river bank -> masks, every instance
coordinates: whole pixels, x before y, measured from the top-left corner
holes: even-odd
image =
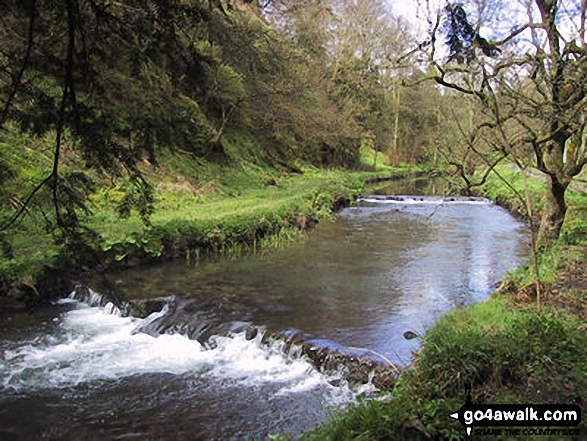
[[[514,268],[523,257],[511,261],[512,246],[519,242],[509,233],[516,231],[525,236],[523,227],[503,210],[487,201],[449,198],[440,207],[436,196],[422,203],[400,203],[392,197],[378,196],[339,213],[336,222],[319,224],[310,238],[301,240],[281,250],[241,257],[189,265],[183,260],[128,269],[111,274],[112,286],[120,289],[126,299],[144,299],[149,295],[155,303],[138,315],[142,317],[166,305],[168,310],[134,324],[136,332],[126,326],[128,317],[115,317],[88,307],[86,302],[48,322],[58,329],[48,331],[50,340],[35,349],[27,341],[6,343],[12,350],[3,366],[7,385],[28,389],[50,377],[72,394],[71,399],[54,401],[49,409],[43,393],[30,392],[38,399],[32,400],[39,415],[37,433],[43,433],[56,418],[67,421],[64,440],[69,433],[87,433],[87,417],[79,418],[80,410],[101,422],[102,440],[127,431],[131,420],[135,437],[147,438],[173,420],[168,438],[182,437],[177,428],[188,420],[195,434],[203,420],[192,404],[205,401],[214,422],[210,438],[229,439],[236,420],[252,424],[249,415],[256,414],[249,436],[259,433],[259,439],[290,429],[294,437],[326,420],[307,403],[337,405],[328,397],[330,392],[345,391],[345,381],[365,383],[373,366],[362,365],[366,355],[388,369],[390,364],[373,352],[357,349],[365,346],[392,360],[397,356],[407,362],[418,341],[403,338],[407,330],[420,334],[437,318],[460,302],[474,301],[475,296],[485,296],[503,274],[497,267]],[[258,365],[252,356],[259,351],[289,351],[285,366],[302,354],[320,369],[347,368],[324,382],[324,397],[309,398],[315,380],[294,387],[286,406],[274,408],[275,400],[289,392],[260,398],[257,389],[247,389],[240,377],[243,370],[231,362],[227,370],[224,349],[243,344],[238,358],[245,365]],[[186,374],[178,378],[155,375],[161,351],[142,348],[143,343],[178,338],[182,335],[198,338],[189,345],[208,344],[204,357],[219,356],[220,363],[201,367],[192,360],[201,358],[198,351],[187,357],[188,349],[164,352],[169,361],[185,355],[190,361]],[[208,378],[207,371],[239,376],[238,387],[229,385],[233,399],[226,403],[224,390],[209,396],[207,387],[193,387],[193,392],[173,394],[179,402],[188,401],[185,414],[178,413],[176,401],[168,402],[170,383],[179,384],[185,379],[200,384]],[[245,335],[224,340],[229,346],[217,345],[230,329],[241,329],[249,323],[267,325],[268,332],[261,332],[248,343]],[[10,399],[3,421],[15,433],[23,433],[24,421],[8,422],[20,401]],[[392,194],[417,194],[424,190],[419,182],[393,184]],[[87,389],[85,381],[101,380],[91,401],[76,396],[77,391]],[[184,361],[178,366],[165,367],[165,372],[185,372]],[[109,367],[122,365],[128,368],[114,376]],[[19,357],[39,348],[43,357]],[[155,357],[148,367],[135,361],[144,357]],[[454,258],[464,248],[471,248],[467,258]],[[263,340],[281,330],[275,344]],[[386,388],[375,374],[370,384]],[[275,410],[269,414],[261,408],[268,401]],[[175,296],[176,301],[169,304],[158,296]],[[315,419],[313,424],[300,423],[300,417]],[[273,383],[273,376],[261,375],[264,383]],[[96,407],[109,410],[107,416],[94,411]],[[118,406],[120,395],[125,397],[124,410]],[[151,413],[164,416],[152,424]],[[130,421],[129,409],[140,409]],[[71,382],[82,382],[79,388],[69,388]],[[64,343],[72,350],[63,357]],[[76,348],[81,340],[86,353]],[[145,334],[158,335],[158,339],[145,338]],[[52,336],[66,336],[55,343]],[[150,375],[136,375],[147,368]],[[65,413],[65,405],[76,410]],[[289,422],[285,425],[275,425],[275,421]],[[241,406],[239,396],[248,404]],[[134,387],[139,378],[141,388]]]
[[[485,302],[451,312],[442,318],[422,338],[422,349],[415,355],[412,369],[399,379],[393,391],[379,399],[352,406],[318,430],[306,435],[304,439],[329,440],[364,439],[467,439],[464,427],[449,416],[465,403],[466,386],[470,385],[473,402],[481,404],[514,404],[535,403],[578,404],[586,412],[587,380],[587,240],[586,218],[587,200],[582,192],[568,192],[569,211],[562,235],[558,242],[538,256],[541,292],[538,299],[536,293],[536,278],[532,264],[528,263],[509,275],[497,291]],[[525,216],[523,205],[499,178],[492,177],[482,189],[483,194]],[[528,188],[534,215],[539,216],[542,202],[539,196],[543,183],[530,178]],[[537,439],[531,435],[510,436],[506,431],[497,431],[487,436],[474,429],[472,439]],[[502,175],[520,191],[524,190],[522,177],[513,170],[502,170]],[[584,439],[587,429],[584,422],[578,428],[582,436],[544,436],[539,439]]]
[[[447,417],[463,405],[465,384],[471,384],[473,400],[477,403],[576,403],[586,391],[585,284],[586,263],[585,228],[585,198],[572,192],[569,196],[570,214],[561,240],[546,253],[540,253],[541,303],[538,309],[532,268],[528,265],[511,274],[497,292],[486,302],[448,314],[422,337],[422,350],[416,354],[412,369],[398,381],[393,392],[379,401],[369,401],[359,406],[353,406],[318,431],[305,435],[310,439],[395,439],[459,439],[465,437],[463,426]],[[163,181],[159,189],[161,211],[153,217],[151,225],[143,225],[136,216],[122,220],[107,208],[111,195],[103,195],[95,202],[107,207],[97,211],[89,221],[101,234],[100,259],[81,271],[88,271],[130,266],[176,258],[197,259],[208,253],[238,255],[241,250],[274,246],[288,242],[319,221],[329,218],[334,210],[347,204],[363,189],[365,179],[373,178],[374,172],[351,173],[340,170],[321,170],[308,168],[299,173],[265,176],[254,172],[256,185],[250,186],[251,173],[236,180],[219,192],[193,192],[189,186],[181,189],[177,179],[171,186]],[[484,194],[512,207],[516,201],[498,179],[491,179],[483,189]],[[29,290],[33,298],[45,290],[31,279],[19,281],[21,290]],[[541,183],[531,181],[534,213],[539,213]],[[386,169],[374,173],[380,176],[394,171]],[[513,172],[508,178],[515,183],[517,175]],[[53,257],[57,263],[64,255],[58,254]],[[30,237],[33,242],[40,243],[39,237]],[[29,301],[24,297],[23,308]]]
[[[0,262],[0,307],[4,309],[24,309],[68,293],[81,275],[179,258],[194,261],[208,255],[237,255],[244,250],[258,250],[288,243],[317,223],[330,218],[334,212],[350,204],[364,189],[367,182],[375,182],[380,179],[399,179],[418,172],[408,168],[390,168],[381,157],[375,164],[371,157],[373,152],[363,151],[365,170],[321,169],[308,166],[297,167],[295,172],[275,169],[242,159],[237,167],[198,162],[179,154],[169,154],[161,158],[158,168],[145,166],[145,172],[155,189],[154,213],[146,224],[138,212],[131,212],[122,217],[119,211],[121,200],[120,183],[108,185],[95,176],[99,188],[87,198],[88,211],[81,219],[87,230],[82,241],[59,245],[44,225],[42,213],[31,211],[11,234],[2,236],[5,251]],[[42,162],[37,170],[30,171],[30,175],[41,174]],[[75,160],[71,159],[72,170],[76,170]]]

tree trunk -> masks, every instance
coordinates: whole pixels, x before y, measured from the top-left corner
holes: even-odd
[[[558,237],[564,222],[567,209],[565,198],[565,192],[570,182],[562,181],[556,176],[549,175],[549,187],[546,196],[546,205],[543,211],[538,237],[538,246],[550,245]]]
[[[389,154],[389,161],[391,166],[398,166],[400,162],[399,157],[398,147],[399,125],[400,99],[400,90],[398,85],[396,85],[394,91],[394,108],[395,112],[391,147]]]

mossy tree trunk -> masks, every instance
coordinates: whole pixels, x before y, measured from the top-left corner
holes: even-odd
[[[559,237],[567,211],[565,193],[571,182],[587,164],[587,145],[585,136],[587,124],[587,50],[584,39],[584,21],[587,14],[587,2],[583,1],[580,7],[568,17],[582,24],[575,30],[561,27],[562,2],[554,0],[533,0],[533,7],[529,6],[527,20],[522,20],[520,15],[511,18],[513,32],[498,41],[488,41],[478,34],[479,24],[469,23],[463,3],[449,3],[446,8],[449,21],[448,37],[451,62],[442,65],[434,61],[432,65],[432,77],[438,84],[478,99],[481,119],[469,136],[469,148],[478,154],[477,144],[490,146],[490,153],[499,157],[503,154],[522,168],[532,166],[546,175],[548,183],[537,241],[539,247],[548,246]],[[533,48],[518,45],[519,35],[525,35]],[[462,171],[465,164],[462,160],[456,164]],[[488,158],[489,154],[477,155]],[[499,12],[507,14],[506,9]]]
[[[546,195],[546,205],[543,210],[538,237],[538,245],[550,244],[558,238],[566,216],[567,208],[565,197],[565,193],[570,181],[565,180],[562,183],[557,176],[550,175],[548,181],[549,186]]]

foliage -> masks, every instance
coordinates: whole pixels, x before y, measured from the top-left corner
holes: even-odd
[[[207,202],[193,198],[183,198],[178,206],[170,201],[168,197],[177,198],[178,194],[160,193],[157,205],[166,209],[155,210],[151,226],[145,229],[135,229],[141,225],[130,219],[126,222],[118,222],[118,228],[109,227],[107,233],[102,226],[103,224],[97,217],[93,225],[95,229],[103,231],[104,249],[110,261],[146,260],[184,256],[203,255],[210,252],[230,253],[243,247],[261,247],[268,244],[266,238],[279,237],[286,241],[290,240],[292,232],[304,227],[307,218],[315,221],[329,217],[334,201],[341,197],[349,198],[362,187],[362,181],[348,178],[339,173],[321,174],[283,181],[279,187],[251,185],[252,180],[258,180],[259,176],[241,173],[234,175],[223,185],[229,185],[223,190],[231,196],[220,199],[214,198]]]
[[[481,49],[484,55],[491,57],[497,56],[502,51],[495,45],[491,44],[476,31],[469,21],[462,4],[458,3],[448,3],[445,7],[446,15],[445,27],[446,37],[446,43],[449,49],[449,62],[454,60],[461,64],[471,62],[476,58],[475,53],[476,46]]]
[[[326,77],[312,74],[314,67],[327,65],[327,60],[308,56],[312,49],[297,45],[295,39],[270,28],[256,6],[238,3],[229,16],[221,6],[201,1],[138,2],[114,3],[84,0],[57,2],[35,0],[3,2],[1,11],[4,18],[0,26],[3,66],[0,72],[0,95],[2,99],[0,126],[3,148],[0,154],[3,210],[7,213],[0,228],[17,237],[23,216],[42,222],[58,244],[91,246],[95,236],[88,230],[89,208],[110,208],[127,218],[136,213],[149,226],[156,196],[147,162],[156,167],[168,150],[188,153],[188,162],[245,164],[254,168],[276,167],[290,171],[300,170],[295,161],[307,161],[320,166],[358,164],[359,135],[350,113],[330,95]],[[242,133],[255,126],[255,134],[245,139],[231,140],[231,133]],[[230,174],[220,186],[235,187],[229,180],[245,175]],[[268,172],[256,185],[276,179]]]
[[[442,144],[442,140],[454,136],[454,127],[441,119],[440,109],[444,106],[451,105],[449,96],[443,96],[435,85],[429,82],[422,82],[423,73],[415,70],[405,81],[408,86],[397,89],[399,105],[397,111],[399,112],[398,119],[397,140],[396,144],[389,154],[392,165],[398,165],[402,162],[413,164],[421,164],[434,163],[438,148]]]
[[[4,19],[0,28],[4,68],[0,73],[0,96],[4,99],[0,122],[3,138],[46,137],[48,161],[26,188],[5,186],[10,198],[15,198],[34,210],[51,201],[54,209],[41,208],[52,228],[60,231],[61,240],[68,242],[67,236],[82,236],[86,199],[107,175],[122,193],[118,210],[126,215],[136,209],[147,224],[153,209],[153,190],[141,164],[147,161],[156,166],[167,148],[191,153],[194,158],[220,162],[242,158],[243,143],[231,144],[230,133],[241,133],[254,126],[255,147],[251,161],[292,171],[298,169],[297,160],[320,166],[358,166],[360,140],[372,135],[378,151],[386,150],[386,104],[385,67],[374,65],[402,30],[393,28],[379,39],[389,17],[382,4],[377,4],[378,12],[369,11],[366,4],[349,4],[337,11],[325,5],[310,3],[282,11],[280,19],[268,21],[254,3],[235,3],[228,14],[221,4],[199,1],[135,1],[123,3],[83,0],[56,2],[32,0],[25,2],[8,1],[1,6]],[[361,40],[359,30],[344,33],[363,17],[371,20],[373,41]],[[67,162],[74,157],[81,169],[92,169],[91,180],[83,181],[77,169],[70,172]],[[1,182],[20,182],[9,166],[2,168]],[[337,37],[315,20],[317,15],[336,24]],[[9,228],[25,211],[22,205],[2,228]],[[329,49],[334,41],[340,41],[339,56]],[[353,55],[357,47],[365,48],[360,58]]]
[[[506,157],[522,168],[534,167],[549,177],[538,237],[538,243],[549,245],[559,236],[566,214],[565,191],[587,163],[585,129],[583,114],[587,103],[584,86],[587,81],[584,66],[586,54],[584,32],[586,4],[576,4],[569,10],[558,1],[535,0],[519,10],[497,3],[448,3],[445,12],[447,17],[444,29],[450,54],[447,61],[438,56],[434,42],[439,26],[434,26],[428,46],[431,76],[438,84],[466,96],[475,98],[479,115],[476,122],[466,130],[461,129],[467,148],[476,153],[488,166],[492,167]],[[496,26],[495,41],[489,41],[479,36],[479,29],[488,24],[484,19],[490,15],[501,17],[506,26],[501,23]],[[466,6],[477,11],[477,22],[470,20],[465,11]],[[466,178],[465,165],[455,160],[454,166],[460,167],[462,177]]]
[[[127,193],[120,188],[124,183],[114,183],[109,187],[103,184],[87,201],[92,213],[84,214],[83,221],[97,236],[86,233],[86,245],[76,244],[77,254],[60,253],[60,257],[88,267],[142,262],[190,255],[190,259],[212,252],[230,253],[249,248],[258,250],[266,246],[275,246],[292,240],[300,230],[317,221],[329,218],[334,202],[340,199],[351,200],[363,187],[363,180],[373,173],[352,175],[339,171],[324,171],[314,168],[307,168],[304,175],[277,174],[268,166],[263,167],[240,156],[241,167],[220,166],[209,162],[186,161],[184,152],[168,153],[160,158],[160,168],[146,167],[143,172],[154,184],[154,213],[146,226],[137,212],[121,213],[119,209]],[[27,233],[6,238],[17,260],[32,257],[40,263],[52,247],[50,237],[41,241],[42,216],[35,217],[27,216],[20,228],[29,228]],[[34,228],[34,218],[41,222],[41,232]],[[248,136],[238,135],[241,144]]]
[[[587,243],[587,222],[585,219],[578,217],[574,217],[568,216],[563,227],[561,238],[562,243],[569,245],[578,245]]]
[[[361,159],[360,160],[363,165],[376,169],[381,170],[391,170],[392,168],[389,163],[389,159],[387,155],[382,154],[367,145],[363,144],[360,150]]]
[[[465,383],[473,386],[473,400],[477,403],[518,403],[535,402],[550,403],[573,402],[587,391],[586,365],[587,355],[586,349],[587,335],[577,329],[577,320],[551,311],[540,313],[533,309],[517,310],[507,306],[502,300],[494,299],[487,302],[450,313],[441,319],[424,337],[422,350],[416,357],[414,368],[400,379],[393,392],[379,401],[373,400],[352,407],[306,438],[311,439],[393,439],[466,439],[461,425],[447,417],[464,403]]]
[[[6,131],[8,121],[16,121],[22,129],[40,136],[52,132],[55,138],[52,155],[52,167],[28,195],[22,195],[23,205],[2,229],[10,228],[36,196],[41,196],[44,186],[49,189],[54,210],[46,219],[54,230],[57,239],[71,244],[82,237],[84,227],[80,225],[79,212],[85,210],[85,198],[92,189],[91,182],[78,172],[61,173],[66,134],[69,146],[76,152],[88,167],[117,176],[123,169],[132,182],[132,189],[125,201],[125,210],[135,205],[145,220],[151,212],[152,190],[136,165],[147,155],[154,162],[156,147],[178,145],[189,150],[203,151],[196,143],[207,131],[198,104],[188,97],[194,89],[178,81],[173,70],[166,67],[183,65],[186,60],[190,70],[202,60],[186,51],[181,43],[179,33],[164,33],[162,29],[173,29],[188,12],[195,18],[195,24],[203,19],[202,11],[195,6],[188,10],[178,2],[169,2],[164,7],[155,3],[146,8],[136,8],[133,4],[109,6],[100,2],[70,0],[57,3],[38,1],[4,3],[0,40],[7,49],[4,54],[6,68],[0,75],[0,92],[4,98],[1,130]]]

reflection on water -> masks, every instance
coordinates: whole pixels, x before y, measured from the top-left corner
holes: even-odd
[[[376,350],[400,362],[407,362],[418,345],[418,340],[406,341],[402,334],[409,329],[420,334],[440,316],[450,310],[485,298],[506,271],[519,265],[526,256],[525,229],[509,213],[485,200],[450,201],[441,197],[399,201],[380,197],[343,210],[334,223],[322,223],[304,240],[284,250],[232,260],[207,261],[190,267],[184,260],[128,271],[111,278],[128,296],[137,298],[174,295],[199,299],[203,304],[228,306],[237,318],[277,329],[294,328],[346,345]]]
[[[424,332],[438,317],[451,309],[484,299],[507,270],[518,266],[527,255],[525,228],[502,209],[484,200],[455,200],[432,197],[417,198],[385,197],[385,191],[339,213],[335,222],[321,224],[303,240],[286,249],[235,259],[207,260],[191,266],[184,260],[109,275],[109,280],[132,299],[175,295],[197,299],[202,309],[229,315],[226,320],[244,320],[278,329],[295,328],[347,346],[373,349],[399,362],[407,362],[419,342],[402,338],[405,331]],[[209,347],[179,335],[151,336],[137,332],[144,321],[108,314],[104,309],[58,304],[41,314],[0,323],[0,439],[124,440],[265,439],[271,433],[290,432],[296,436],[327,419],[332,405],[346,403],[354,399],[348,388],[335,386],[303,360],[286,359],[281,352],[246,339],[243,334],[219,338]],[[418,182],[402,188],[395,182],[393,194],[419,192]],[[427,186],[427,194],[444,194]]]
[[[439,179],[431,179],[422,177],[424,178],[407,179],[391,182],[389,185],[378,188],[372,194],[379,195],[428,195],[430,196],[443,195],[451,193],[449,182]]]

